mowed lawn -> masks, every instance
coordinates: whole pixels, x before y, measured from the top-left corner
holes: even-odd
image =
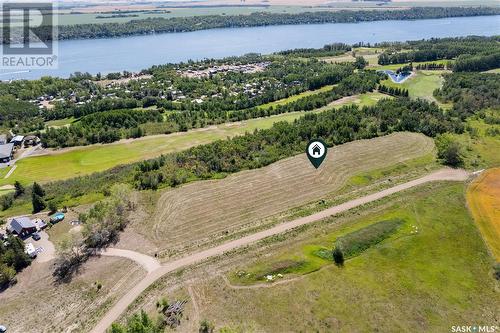
[[[281,281],[295,277],[293,281],[278,284],[268,288],[236,289],[229,287],[219,278],[198,283],[193,290],[199,296],[200,311],[204,318],[210,318],[218,328],[226,327],[244,331],[269,332],[407,332],[448,332],[453,324],[498,325],[498,293],[491,269],[493,263],[466,207],[464,195],[465,187],[463,183],[443,182],[424,186],[389,198],[371,206],[343,216],[331,218],[330,225],[311,232],[311,236],[296,241],[290,235],[278,245],[261,251],[254,263],[242,262],[231,270],[230,274],[260,270],[265,266],[272,268],[290,266],[291,273],[284,272]],[[311,248],[318,247],[330,248],[337,237],[370,224],[393,218],[405,219],[405,223],[394,235],[346,262],[343,268],[336,267],[330,261],[311,257]],[[316,266],[306,274],[300,269],[306,265]]]
[[[481,174],[476,181],[471,184],[467,192],[467,201],[472,214],[485,241],[491,251],[497,262],[500,262],[500,168],[496,168],[485,171]]]
[[[442,71],[417,71],[415,75],[407,79],[407,80],[400,84],[394,83],[391,79],[387,79],[381,82],[383,84],[387,86],[408,89],[410,97],[415,98],[420,98],[436,102],[436,100],[433,96],[434,90],[438,89],[443,85],[444,79],[442,76]]]
[[[0,185],[11,184],[18,180],[24,183],[39,182],[46,182],[74,177],[108,169],[118,165],[130,163],[189,148],[197,145],[204,144],[260,129],[270,128],[277,121],[292,121],[302,116],[306,112],[292,112],[265,118],[252,119],[236,123],[229,123],[191,131],[166,135],[145,137],[134,140],[128,140],[106,145],[101,144],[83,147],[77,147],[54,152],[49,155],[35,156],[23,159],[16,163],[17,167],[8,179],[1,177]],[[368,105],[374,103],[384,95],[374,93],[369,93],[351,101],[347,101],[346,104],[355,104]],[[8,169],[2,169],[6,173]]]
[[[331,90],[334,86],[335,85],[328,85],[321,88],[314,90],[306,91],[296,95],[291,96],[287,98],[272,102],[264,104],[261,105],[256,108],[260,109],[267,109],[271,107],[275,107],[280,105],[284,105],[298,100],[302,98]]]

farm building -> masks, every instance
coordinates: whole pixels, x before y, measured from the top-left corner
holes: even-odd
[[[24,140],[24,136],[20,135],[18,135],[14,136],[11,140],[10,143],[12,143],[16,146],[21,146]]]
[[[14,233],[20,236],[27,236],[37,231],[36,225],[32,222],[30,218],[26,217],[18,217],[11,220],[9,228],[10,232]]]
[[[0,144],[0,163],[5,163],[9,162],[12,158],[13,156],[13,152],[14,144],[12,143],[9,143],[5,144]]]

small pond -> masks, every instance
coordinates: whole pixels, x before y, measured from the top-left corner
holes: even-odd
[[[411,74],[411,72],[403,72],[397,73],[391,70],[384,70],[380,71],[383,72],[389,76],[393,82],[397,83],[401,83],[405,81]]]

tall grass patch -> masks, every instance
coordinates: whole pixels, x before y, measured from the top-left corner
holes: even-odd
[[[345,257],[353,257],[361,253],[371,247],[381,242],[397,231],[401,225],[405,222],[403,219],[396,218],[393,219],[381,221],[345,235],[336,239],[335,244],[335,248],[340,248],[342,251]]]

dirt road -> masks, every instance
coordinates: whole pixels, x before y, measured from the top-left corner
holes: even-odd
[[[108,256],[115,256],[120,257],[127,258],[134,261],[140,265],[149,273],[153,272],[161,267],[160,263],[154,258],[150,256],[140,253],[133,251],[121,249],[113,248],[108,248],[100,253],[101,255]]]
[[[325,218],[380,199],[385,197],[428,182],[447,180],[452,181],[464,181],[470,176],[466,171],[453,169],[445,168],[418,179],[369,195],[343,203],[312,215],[297,219],[286,223],[280,224],[269,229],[234,240],[206,250],[196,253],[187,256],[171,262],[167,262],[157,269],[149,273],[143,280],[130,290],[109,310],[92,331],[92,333],[103,333],[127,308],[144,290],[164,275],[183,267],[188,266],[237,248],[248,245],[268,237],[273,236],[288,231],[297,227],[316,222]]]

